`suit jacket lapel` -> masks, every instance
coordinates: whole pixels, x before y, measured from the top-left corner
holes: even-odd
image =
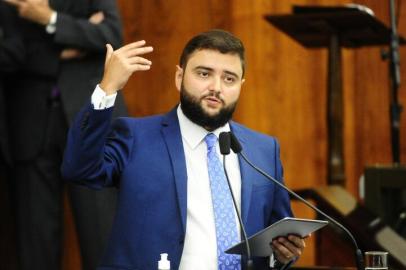
[[[162,126],[161,130],[172,162],[172,167],[175,180],[179,210],[180,211],[183,227],[183,231],[186,232],[187,203],[187,172],[183,146],[181,133],[180,132],[179,122],[177,116],[176,107],[163,117]]]
[[[255,178],[255,173],[251,167],[239,156],[238,156],[240,168],[241,180],[241,205],[242,219],[245,225],[247,223],[248,213],[249,211],[251,200],[253,182],[254,176]],[[242,147],[244,152],[248,157],[252,156],[249,150],[251,148],[247,145],[247,141],[245,138],[243,130],[232,122],[230,122],[230,126],[232,131],[239,141]]]

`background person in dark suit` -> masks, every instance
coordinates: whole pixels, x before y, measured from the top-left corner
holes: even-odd
[[[5,79],[22,66],[24,58],[24,46],[16,24],[17,14],[13,8],[1,1],[0,2],[0,215],[2,218],[2,222],[0,222],[0,260],[2,263],[2,268],[11,270],[17,268],[16,249],[15,220],[15,212],[13,209],[13,204],[11,200],[12,196],[12,183],[9,174],[12,164],[9,148],[9,142],[7,124],[7,103],[5,97],[5,91],[10,89],[5,89],[3,85]]]
[[[60,176],[60,168],[68,125],[79,108],[87,101],[93,85],[100,80],[103,70],[105,44],[110,43],[117,47],[122,43],[121,24],[115,0],[49,0],[4,0],[15,8],[19,16],[19,24],[25,49],[24,64],[21,70],[7,80],[7,90],[8,118],[10,125],[11,151],[15,166],[15,176],[17,204],[17,220],[19,240],[19,257],[22,269],[57,269],[61,268],[63,182]],[[83,262],[83,269],[94,269],[102,252],[115,208],[115,190],[111,189],[100,193],[77,187],[69,187],[69,194],[75,218]],[[120,98],[117,114],[125,114],[124,101]]]
[[[92,95],[91,101],[81,110],[70,129],[62,169],[63,176],[68,180],[96,188],[117,185],[120,189],[117,211],[110,239],[100,270],[155,269],[161,253],[168,253],[172,269],[189,270],[238,270],[242,265],[239,256],[226,255],[223,251],[240,241],[234,210],[219,156],[218,136],[222,132],[231,130],[241,142],[244,150],[249,159],[275,178],[283,182],[282,166],[279,155],[279,144],[275,138],[256,132],[230,120],[238,101],[241,88],[244,82],[245,60],[244,46],[241,41],[230,33],[220,30],[212,30],[195,36],[185,46],[175,73],[176,88],[180,93],[180,104],[166,114],[139,118],[120,118],[110,126],[116,92],[123,87],[133,72],[149,70],[152,63],[143,56],[153,50],[142,41],[132,43],[115,50],[108,44],[104,76]],[[288,194],[240,160],[232,152],[227,158],[227,170],[247,234],[252,235],[284,217],[292,215]],[[291,235],[272,240],[274,256],[281,265],[290,264],[298,258],[304,248],[304,241],[299,237]],[[255,269],[269,269],[269,262],[264,258],[254,258]]]
[[[5,79],[22,66],[25,54],[24,49],[23,41],[17,25],[17,16],[14,9],[3,2],[0,2],[0,163],[11,165],[11,159],[9,149],[7,122],[6,118],[7,104],[5,98],[5,90],[3,86],[3,83]]]

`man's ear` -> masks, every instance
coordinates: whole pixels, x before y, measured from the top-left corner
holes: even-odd
[[[241,85],[243,85],[245,83],[245,79],[242,79],[241,81]]]
[[[178,91],[182,90],[181,89],[181,87],[183,76],[183,69],[178,65],[176,65],[175,80],[175,84]]]

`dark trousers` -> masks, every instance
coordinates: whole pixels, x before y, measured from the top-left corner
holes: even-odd
[[[35,160],[24,162],[16,162],[15,171],[17,208],[17,227],[19,238],[18,245],[20,265],[22,270],[56,270],[61,269],[63,220],[63,189],[67,188],[74,216],[82,256],[83,270],[94,270],[100,261],[111,228],[116,202],[116,189],[107,189],[100,191],[91,190],[84,187],[64,183],[61,178],[60,169],[66,139],[67,125],[62,107],[58,101],[50,102],[46,134],[41,153]]]
[[[0,225],[0,255],[1,267],[2,269],[15,270],[17,269],[16,246],[15,214],[15,212],[11,198],[13,198],[12,182],[9,176],[10,167],[9,164],[4,161],[0,154],[0,216],[1,220]]]

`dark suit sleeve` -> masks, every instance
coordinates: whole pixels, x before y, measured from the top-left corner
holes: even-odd
[[[11,72],[16,70],[21,67],[24,60],[25,52],[22,37],[17,24],[17,16],[15,10],[11,7],[4,3],[0,3],[0,72]]]
[[[110,126],[113,108],[102,110],[94,110],[93,105],[90,104],[81,110],[70,128],[62,166],[62,175],[65,180],[71,181],[97,189],[107,186],[114,186],[118,184],[117,179],[127,163],[132,149],[133,139],[130,128],[126,120],[120,118],[114,121],[112,128]]]
[[[115,48],[121,46],[122,42],[121,22],[117,6],[115,0],[101,0],[97,1],[91,1],[92,3],[91,13],[89,17],[94,13],[100,11],[104,12],[104,20],[98,24],[89,23],[88,18],[77,18],[62,12],[58,12],[55,35],[54,39],[56,43],[70,47],[75,47],[87,50],[99,52],[105,52],[106,49],[105,44],[110,43]]]
[[[21,40],[17,38],[13,38],[0,41],[0,72],[11,72],[15,71],[20,68],[23,62],[24,56],[24,47]]]

